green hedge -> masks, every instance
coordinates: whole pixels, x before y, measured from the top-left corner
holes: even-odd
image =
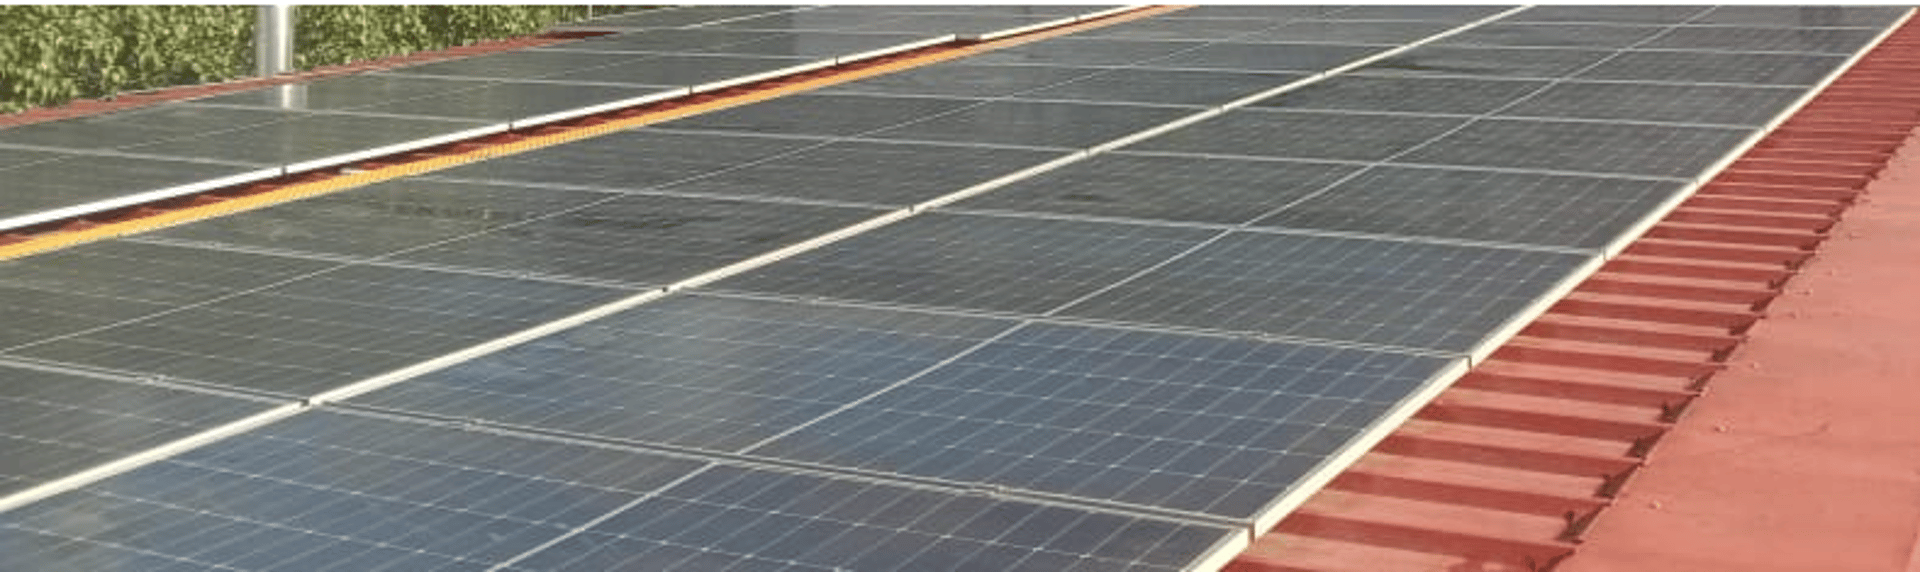
[[[0,113],[57,104],[78,98],[100,98],[126,91],[226,80],[251,75],[253,67],[252,35],[257,9],[251,6],[0,6]],[[303,69],[534,33],[555,23],[579,19],[589,14],[631,10],[631,6],[300,6],[296,8],[296,66]]]

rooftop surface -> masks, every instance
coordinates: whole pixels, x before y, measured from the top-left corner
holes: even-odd
[[[1754,277],[1777,288],[1783,272],[1766,264],[1726,265],[1674,255],[1785,257],[1788,272],[1831,231],[1781,195],[1819,195],[1848,176],[1806,165],[1837,152],[1762,140],[1746,158],[1721,162],[1662,200],[1658,188],[1677,187],[1765,116],[1672,124],[1672,118],[1615,128],[1547,118],[1598,108],[1510,104],[1504,117],[1335,111],[1402,99],[1251,97],[1227,105],[1278,108],[1219,114],[1202,112],[1168,135],[1126,134],[1192,112],[1158,94],[1074,80],[1111,73],[1070,67],[1013,81],[1024,94],[968,104],[944,92],[1002,74],[937,66],[556,148],[605,152],[609,144],[662,150],[672,169],[720,169],[661,189],[631,188],[606,194],[648,173],[603,154],[586,168],[555,169],[534,154],[21,260],[15,281],[39,308],[79,307],[81,313],[29,324],[82,329],[7,344],[9,382],[29,425],[7,427],[27,461],[4,474],[9,552],[34,561],[56,544],[91,547],[83,558],[189,568],[220,563],[241,568],[293,566],[319,553],[393,563],[396,558],[508,569],[609,566],[641,555],[695,567],[721,561],[864,568],[999,562],[993,567],[1147,569],[1220,566],[1244,538],[1234,522],[1262,529],[1302,501],[1301,508],[1232,566],[1270,569],[1646,569],[1652,559],[1716,566],[1633,538],[1668,506],[1710,507],[1710,497],[1662,487],[1668,446],[1746,435],[1726,420],[1699,429],[1703,415],[1740,419],[1736,409],[1712,410],[1719,386],[1767,348],[1759,313],[1774,297],[1727,277]],[[1104,394],[1111,372],[1153,384],[1155,369],[1172,368],[1217,379],[1257,378],[1246,390],[1362,375],[1373,387],[1419,387],[1410,397],[1358,397],[1377,406],[1328,409],[1295,448],[1275,448],[1291,484],[1231,468],[1249,456],[1183,453],[1179,474],[1208,463],[1235,476],[1189,484],[1158,470],[1080,474],[1022,456],[1020,444],[954,431],[976,416],[1023,410],[1023,401],[1000,399],[995,406],[970,395],[987,388],[1052,403],[1052,382]],[[1616,196],[1648,195],[1617,209],[1668,215],[1635,224],[1632,217],[1560,230],[1420,224],[1414,219],[1375,227],[1368,217],[1286,216],[1295,203],[1237,213],[1150,202],[1115,210],[1046,197],[1055,189],[1102,192],[1159,171],[1257,181],[1367,181],[1366,187],[1417,189],[1462,172],[1515,189],[1567,188],[1580,177],[1605,179]],[[1341,57],[1399,70],[1490,52],[1439,46],[1403,55],[1336,32],[1423,36],[1443,29],[1466,36],[1510,16],[1526,29],[1557,10],[1359,8],[1349,19],[1306,17],[1327,37],[1284,54],[1282,70],[1262,69],[1252,47],[1284,44],[1225,42],[1182,52],[1180,63],[1141,75],[1215,73],[1209,85],[1227,85],[1224,67],[1267,74],[1261,81],[1295,80],[1303,67],[1345,70]],[[1422,260],[1462,260],[1468,271],[1420,271],[1502,311],[1548,308],[1530,325],[1493,314],[1401,325],[1401,315],[1362,305],[1365,319],[1288,304],[1291,295],[1248,294],[1341,274],[1331,268],[1359,253],[1421,267]],[[1761,30],[1776,23],[1766,10],[1630,10],[1608,16],[1671,19],[1621,52],[1559,74],[1731,41],[1712,32],[1734,23]],[[979,173],[946,173],[960,178],[902,181],[884,188],[768,185],[824,175],[810,168],[870,161],[871,153],[978,153]],[[1428,138],[1459,142],[1420,150],[1419,144],[1379,157],[1363,146],[1261,148],[1252,154],[1288,160],[1225,156],[1272,144],[1271,129],[1342,130],[1325,118],[1380,123],[1379,130],[1437,124]],[[1126,419],[1115,411],[1148,414],[1168,403],[1083,397],[1058,402],[1093,417],[1058,426],[1068,435],[1038,457],[1097,462],[1127,439],[1080,439],[1087,452],[1054,448]],[[286,525],[300,533],[246,532],[285,547],[256,551],[224,536],[148,534],[180,511]],[[757,111],[855,102],[875,113],[934,114],[934,119],[896,125],[797,122]],[[1190,37],[1196,23],[1239,21],[1212,7],[1167,20],[1084,28],[1088,38]],[[1487,481],[1488,470],[1444,463],[1502,465],[1458,453],[1461,438],[1482,452],[1526,442],[1562,452],[1503,462],[1512,484]],[[1592,367],[1684,382],[1557,382],[1569,393],[1542,393],[1542,368]],[[1556,140],[1586,152],[1552,160],[1525,150],[1479,155],[1474,145],[1561,129]],[[491,520],[491,541],[396,516],[445,509]],[[631,249],[612,256],[567,244],[618,244],[660,229],[691,228],[674,246]],[[1911,514],[1864,520],[1861,533],[1892,545],[1905,537],[1911,559]],[[415,557],[386,553],[349,525],[422,527],[399,543]],[[462,219],[457,227],[319,231],[353,227],[385,216]],[[1257,265],[1218,289],[1194,279],[1248,262],[1320,260],[1311,271]],[[731,159],[670,153],[694,140],[728,141],[710,149],[758,152],[735,177]],[[1063,151],[1092,150],[988,186],[938,194]],[[1427,82],[1403,71],[1364,70],[1351,83],[1364,94],[1370,81],[1394,90]],[[72,415],[105,415],[94,430],[50,434],[49,404]],[[1830,140],[1842,122],[1787,122],[1774,138]],[[1648,128],[1687,140],[1669,153],[1601,144],[1611,138],[1644,142]],[[1619,315],[1636,297],[1670,300],[1631,319],[1672,323],[1624,333]],[[401,491],[375,482],[409,470],[454,489]],[[808,402],[866,384],[880,389],[820,414]],[[1562,478],[1588,498],[1535,488],[1541,473],[1575,466]],[[1539,81],[1522,100],[1588,95],[1546,89],[1604,82]],[[242,491],[236,499],[168,497],[176,486]],[[1481,524],[1421,533],[1410,529],[1479,511]],[[1876,491],[1911,490],[1911,467],[1889,469]],[[42,299],[64,283],[65,295],[95,296],[116,308]],[[874,27],[943,25],[941,17],[885,18]],[[112,400],[117,388],[145,403],[177,403],[142,412]],[[526,467],[513,458],[594,459],[550,468]],[[1660,273],[1714,274],[1716,283],[1659,281]],[[1861,564],[1895,562],[1896,549],[1864,550]],[[1170,287],[1206,305],[1161,306]],[[505,496],[461,497],[472,478]],[[1035,18],[963,17],[965,24],[994,26]],[[1341,560],[1341,543],[1388,549]],[[741,261],[712,278],[683,278],[717,264]],[[661,524],[698,525],[704,544]],[[322,468],[390,464],[378,471],[313,472]],[[1356,298],[1289,290],[1334,305]],[[351,490],[356,502],[340,504],[319,491]],[[1612,176],[1542,170],[1577,164]],[[1842,11],[1813,27],[1854,26]],[[1288,565],[1286,558],[1319,550],[1321,561]],[[1207,132],[1239,138],[1242,147],[1221,147]],[[1733,372],[1717,373],[1741,335]],[[1576,288],[1567,281],[1585,276],[1584,265],[1607,264]],[[468,201],[484,196],[484,218],[441,215],[480,212]],[[529,202],[514,187],[532,185],[544,195]],[[1479,367],[1436,398],[1468,363]],[[177,406],[196,409],[195,420],[182,424]],[[1220,196],[1225,201],[1272,201],[1274,197]],[[1050,129],[1017,128],[1022,122],[1054,122]],[[1888,449],[1863,449],[1869,465]],[[937,450],[926,439],[968,445]],[[1216,402],[1185,419],[1218,413]]]

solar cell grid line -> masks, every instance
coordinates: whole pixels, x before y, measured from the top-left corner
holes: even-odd
[[[450,238],[464,235],[609,198],[607,193],[491,183],[462,182],[411,178],[386,181],[345,191],[309,197],[264,208],[151,231],[126,240],[141,242],[155,239],[274,249],[283,251],[359,257],[374,257]]]
[[[949,210],[1017,211],[1116,216],[1144,219],[1229,224],[1239,224],[1297,199],[1361,168],[1357,165],[1292,161],[1250,161],[1227,158],[1143,155],[1116,150],[955,204]]]
[[[159,375],[264,394],[307,397],[552,320],[579,308],[632,294],[628,291],[535,281],[385,267],[327,263],[330,268],[272,284],[76,332],[36,340],[4,350],[6,355],[144,375]]]
[[[1677,85],[1630,83],[1601,83],[1565,80],[1504,111],[1501,115],[1510,117],[1643,120],[1753,126],[1764,125],[1807,90],[1787,87],[1750,87],[1715,85]]]
[[[576,434],[729,452],[740,450],[913,376],[1010,330],[1016,323],[1006,319],[693,295],[668,298],[349,400],[355,404]]]
[[[755,17],[779,12],[814,9],[818,6],[743,6],[684,6],[650,9],[642,11],[600,17],[568,25],[575,28],[629,28],[652,29],[675,28],[699,28],[735,19]]]
[[[1178,570],[1194,561],[1227,557],[1244,543],[1244,533],[1216,525],[1107,513],[939,489],[723,464],[692,458],[440,425],[343,411],[317,410],[0,516],[0,545],[10,546],[0,561],[41,566],[90,562],[168,563],[271,570],[321,567],[436,569],[584,570],[616,565],[712,568],[738,564],[783,564],[810,569],[894,570],[933,558],[997,563],[1009,570],[1050,570],[1086,558],[1115,569]],[[812,544],[766,542],[803,530]],[[90,526],[79,514],[111,515],[112,526]],[[47,538],[65,539],[63,551],[48,550]],[[489,534],[491,542],[472,542],[475,534]],[[1085,534],[1062,534],[1068,523]]]
[[[937,64],[828,87],[821,92],[893,93],[969,97],[989,97],[1007,95],[1058,84],[1098,74],[1105,70],[1101,68],[1018,64],[970,64],[963,61],[953,63]]]
[[[0,170],[0,175],[9,181],[7,191],[0,199],[0,229],[21,228],[74,216],[278,176],[281,169],[266,165],[250,165],[211,161],[112,154],[60,153],[59,157],[13,165]],[[8,154],[17,157],[30,152],[48,152],[8,149]]]
[[[142,450],[267,410],[272,402],[188,391],[118,379],[31,368],[0,361],[0,448],[6,451],[5,461],[0,463],[0,498]]]

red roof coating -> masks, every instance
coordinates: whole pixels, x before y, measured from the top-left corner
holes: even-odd
[[[1785,290],[1698,404],[1663,440],[1639,475],[1589,533],[1588,540],[1561,568],[1562,572],[1781,571],[1920,572],[1920,343],[1920,203],[1920,147],[1911,140],[1832,233],[1832,237]]]

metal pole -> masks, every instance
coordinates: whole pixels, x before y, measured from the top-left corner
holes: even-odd
[[[260,76],[272,76],[287,72],[292,70],[292,55],[294,30],[293,25],[293,7],[289,5],[262,5],[258,7],[254,41],[256,57],[256,74]]]

